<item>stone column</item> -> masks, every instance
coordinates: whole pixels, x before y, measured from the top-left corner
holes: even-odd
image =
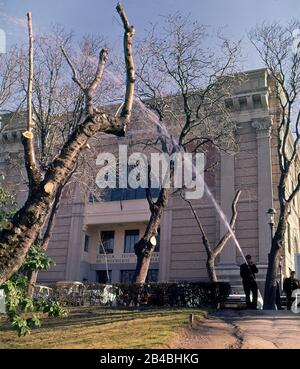
[[[229,221],[232,215],[231,212],[232,202],[234,198],[235,194],[235,170],[234,155],[233,153],[229,154],[230,153],[221,152],[220,175],[220,204],[221,208]],[[224,249],[220,255],[220,266],[236,266],[236,259],[237,253],[236,247],[234,242],[231,238]],[[227,228],[220,219],[220,230],[219,239],[227,232]]]
[[[82,256],[84,239],[85,235],[84,230],[84,211],[85,205],[80,195],[79,189],[75,189],[74,200],[72,207],[72,217],[70,229],[68,251],[66,271],[66,280],[80,281],[80,264]]]
[[[266,212],[268,209],[273,207],[272,175],[271,152],[270,138],[271,128],[271,120],[270,116],[265,118],[257,119],[252,120],[252,127],[256,128],[257,140],[257,174],[258,180],[257,191],[258,213],[258,220],[259,262],[262,266],[267,264],[268,260],[268,255],[271,245],[271,234],[270,227],[267,221]]]

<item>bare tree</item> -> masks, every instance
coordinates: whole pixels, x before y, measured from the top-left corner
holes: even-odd
[[[230,239],[232,237],[232,233],[228,230],[223,236],[217,243],[213,248],[205,232],[204,228],[196,211],[191,201],[187,200],[182,194],[182,199],[187,202],[193,214],[198,226],[202,236],[202,242],[206,252],[207,256],[206,266],[208,274],[209,280],[212,282],[216,282],[218,281],[215,268],[215,262],[217,257],[223,250],[227,243]],[[242,190],[238,190],[233,200],[232,205],[232,214],[231,219],[229,223],[231,229],[234,231],[237,217],[237,204]]]
[[[18,61],[18,52],[17,48],[13,47],[5,54],[0,54],[0,114],[17,112],[22,102],[18,101],[19,97],[20,97],[19,93],[17,80],[20,72]],[[2,120],[0,116],[0,133],[4,131],[6,127],[13,118],[11,114],[8,119]]]
[[[276,287],[276,281],[279,269],[280,257],[284,249],[287,221],[291,206],[293,200],[299,191],[300,187],[300,175],[297,163],[299,159],[300,119],[299,99],[300,79],[300,63],[299,40],[293,38],[293,32],[299,30],[300,25],[299,22],[293,22],[287,26],[283,26],[277,23],[265,24],[256,27],[250,34],[250,38],[265,65],[268,69],[273,87],[276,106],[274,110],[273,133],[277,141],[277,156],[280,173],[278,187],[279,212],[274,234],[272,240],[265,285],[264,306],[265,309],[275,309]],[[295,183],[292,192],[288,185],[291,180]]]
[[[166,17],[166,25],[164,33],[156,33],[155,27],[146,38],[140,42],[139,56],[137,72],[137,88],[140,99],[148,110],[145,114],[148,121],[152,121],[153,133],[156,129],[156,139],[149,138],[145,144],[170,155],[175,152],[205,152],[213,147],[219,150],[233,149],[235,147],[234,138],[235,125],[231,118],[231,114],[225,107],[224,100],[231,95],[233,90],[238,85],[237,66],[237,61],[239,54],[239,43],[230,44],[227,39],[216,36],[217,40],[221,43],[220,50],[213,52],[204,46],[206,38],[206,28],[196,22],[191,23],[189,19],[177,15]],[[170,188],[161,188],[157,200],[153,198],[150,188],[147,188],[146,194],[151,214],[145,233],[135,246],[135,252],[137,256],[137,264],[134,278],[134,282],[139,283],[145,282],[152,254],[155,247],[154,239],[157,235],[162,214],[168,203],[170,195]],[[171,165],[171,182],[175,167]]]
[[[72,131],[84,121],[84,92],[69,81],[68,74],[69,68],[61,51],[61,45],[71,50],[72,34],[66,33],[63,28],[55,26],[50,34],[36,35],[34,43],[34,59],[32,65],[35,72],[32,76],[31,84],[32,96],[32,111],[29,115],[34,117],[31,124],[37,148],[36,153],[36,161],[42,176],[49,167]],[[85,149],[81,153],[76,166],[76,171],[72,171],[72,182],[70,175],[58,191],[49,214],[41,231],[35,242],[45,251],[47,250],[60,202],[61,192],[72,194],[75,182],[82,191],[82,197],[87,191],[99,193],[94,181],[96,168],[91,165],[89,150]],[[89,36],[84,38],[79,44],[72,56],[76,62],[79,77],[87,85],[91,82],[94,76],[94,66],[97,59],[97,54],[100,47],[104,42],[102,38],[94,38]],[[24,95],[28,94],[28,65],[26,53],[23,46],[20,51],[19,62],[21,71],[18,83]],[[112,90],[112,85],[103,80],[101,92],[96,90],[94,100],[100,105],[106,104],[103,97],[107,98]],[[33,286],[36,281],[37,273],[33,273],[31,277],[29,292],[33,291]],[[18,171],[22,175],[22,166],[19,162]],[[16,165],[11,158],[10,167]],[[24,179],[25,185],[30,186],[26,179]]]
[[[37,164],[35,152],[34,137],[29,117],[27,130],[23,135],[23,141],[25,156],[25,165],[30,185],[28,196],[24,205],[6,225],[0,233],[0,284],[4,283],[15,272],[20,268],[27,252],[38,236],[45,222],[47,216],[58,192],[75,167],[81,152],[90,138],[98,132],[120,136],[124,136],[127,126],[130,122],[134,87],[134,66],[132,48],[132,37],[135,29],[130,24],[122,6],[118,4],[116,8],[124,28],[124,54],[127,73],[125,98],[119,116],[113,116],[105,111],[95,107],[93,98],[102,78],[103,72],[108,55],[108,49],[102,49],[99,55],[97,69],[93,80],[85,87],[78,74],[76,67],[63,47],[62,51],[72,72],[72,79],[84,94],[85,104],[85,117],[82,123],[73,129],[59,153],[48,166],[43,176]],[[33,68],[31,56],[32,52],[31,31],[31,18],[29,14],[28,19],[30,45],[29,50],[29,72]],[[27,97],[30,105],[30,85],[33,73],[29,73]]]

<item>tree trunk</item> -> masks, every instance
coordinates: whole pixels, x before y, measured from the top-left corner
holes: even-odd
[[[47,221],[47,226],[44,234],[42,238],[37,242],[45,253],[47,251],[50,240],[55,223],[56,214],[59,208],[61,199],[62,191],[64,187],[67,183],[74,172],[75,171],[72,171],[68,178],[65,180],[63,185],[59,187],[55,197],[54,203],[53,203],[49,217]],[[29,276],[29,281],[27,293],[28,297],[32,297],[37,279],[38,275],[38,271],[32,271]]]
[[[276,282],[279,264],[280,250],[279,250],[277,245],[274,245],[274,240],[272,243],[272,249],[270,254],[269,255],[269,260],[267,273],[266,278],[265,286],[264,303],[264,307],[263,305],[264,310],[275,310],[276,292],[277,286]]]
[[[208,275],[210,282],[218,282],[218,281],[215,268],[215,256],[212,252],[207,258],[206,266],[208,274]]]
[[[137,258],[137,262],[135,274],[133,282],[136,283],[145,283],[147,276],[152,255],[154,247],[151,244],[151,243],[141,239],[139,243],[138,244],[137,242],[136,249],[140,251],[136,251]]]
[[[284,247],[284,243],[286,228],[287,219],[290,207],[289,204],[282,200],[280,206],[280,211],[279,220],[275,234],[272,239],[272,243],[271,250],[269,256],[268,268],[267,272],[265,285],[264,306],[264,310],[275,310],[276,295],[276,291],[277,285],[276,283],[278,274],[281,252]],[[278,198],[282,199],[284,195],[281,194],[282,196]],[[280,191],[284,191],[283,187]]]
[[[150,219],[143,237],[139,240],[135,246],[135,253],[137,257],[137,262],[135,274],[133,279],[133,283],[145,283],[147,276],[152,255],[155,248],[155,245],[151,243],[151,238],[157,236],[161,217],[164,210],[167,205],[169,197],[169,188],[162,188],[158,199],[156,203],[154,203],[150,206],[151,214]]]
[[[276,284],[278,274],[281,252],[284,246],[284,241],[286,228],[287,214],[288,212],[286,206],[282,206],[281,214],[277,228],[276,232],[272,240],[272,244],[268,262],[268,268],[266,277],[264,299],[264,310],[275,310],[276,295],[277,283]]]

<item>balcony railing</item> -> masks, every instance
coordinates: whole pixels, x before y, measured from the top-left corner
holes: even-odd
[[[99,264],[105,264],[107,260],[107,264],[111,264],[122,263],[120,264],[127,263],[135,263],[136,261],[136,255],[133,253],[124,253],[120,254],[98,254],[96,259],[96,263]],[[155,252],[152,256],[151,261],[154,262],[158,262],[159,260],[159,252]]]

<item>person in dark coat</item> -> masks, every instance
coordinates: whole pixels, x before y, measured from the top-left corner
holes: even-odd
[[[247,255],[246,258],[246,263],[242,264],[240,267],[240,275],[242,279],[244,291],[246,296],[246,304],[248,309],[256,309],[257,307],[258,289],[255,274],[259,273],[258,272],[258,269],[252,260],[251,255]],[[252,292],[252,300],[251,302],[250,296],[250,292]]]
[[[296,272],[294,271],[292,271],[290,276],[289,278],[285,278],[283,285],[283,289],[287,297],[287,309],[290,310],[291,310],[292,302],[292,292],[297,289],[300,288],[300,284],[299,280],[295,278]]]

